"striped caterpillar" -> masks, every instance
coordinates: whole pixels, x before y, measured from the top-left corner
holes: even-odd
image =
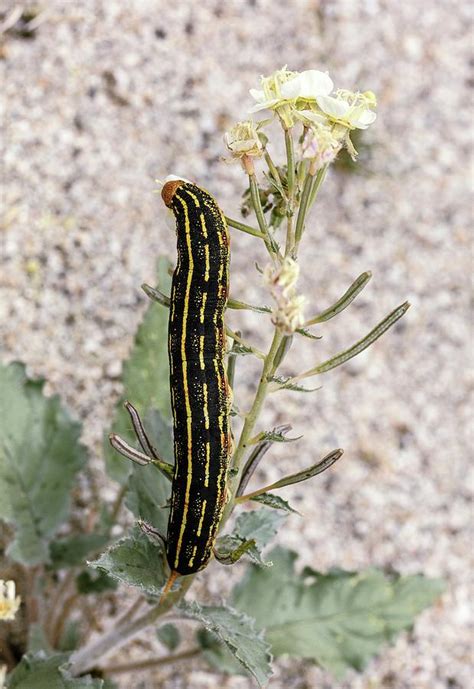
[[[172,210],[176,220],[177,246],[177,265],[172,278],[168,339],[171,399],[173,419],[175,465],[172,483],[171,509],[167,534],[166,553],[173,580],[176,576],[194,573],[205,567],[210,557],[226,500],[226,477],[231,447],[229,421],[230,393],[224,365],[225,345],[224,315],[229,291],[229,237],[225,219],[214,199],[208,192],[187,181],[179,180],[167,181],[162,190],[163,202]]]

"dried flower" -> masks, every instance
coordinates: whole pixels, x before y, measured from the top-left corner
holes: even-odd
[[[276,290],[281,292],[283,295],[287,294],[289,289],[293,288],[297,281],[299,274],[299,265],[295,260],[288,256],[283,259],[282,263],[277,266],[269,264],[264,268],[263,275],[264,281],[270,288],[272,293]]]
[[[332,130],[329,126],[321,124],[312,124],[306,132],[301,147],[302,158],[311,159],[313,171],[317,171],[334,160],[341,147],[341,142],[333,135]]]
[[[303,325],[304,319],[303,309],[306,299],[303,295],[295,295],[279,302],[272,313],[272,322],[277,327],[286,335],[290,335]]]
[[[270,264],[265,267],[263,275],[265,283],[270,287],[271,294],[275,301],[275,306],[272,312],[272,323],[285,333],[288,336],[304,323],[303,308],[305,301],[305,297],[297,294],[295,287],[299,274],[299,266],[291,257],[285,257],[282,263],[276,267]]]
[[[15,597],[16,591],[15,582],[11,580],[5,581],[0,579],[0,620],[13,620],[20,606],[21,600],[19,596]]]
[[[231,152],[233,159],[241,160],[244,156],[253,157],[261,157],[264,152],[264,148],[258,133],[258,126],[251,120],[240,122],[233,126],[231,130],[225,134],[224,139],[227,147]]]

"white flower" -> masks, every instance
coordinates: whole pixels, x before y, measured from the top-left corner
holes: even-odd
[[[275,110],[288,128],[294,124],[296,106],[297,102],[303,100],[309,103],[315,103],[318,96],[327,95],[333,90],[333,83],[328,74],[317,70],[307,70],[301,73],[288,71],[286,66],[269,77],[261,77],[262,90],[251,89],[250,93],[256,102],[249,112],[255,112],[265,109]]]
[[[263,145],[259,137],[256,124],[250,120],[239,122],[233,126],[231,130],[225,134],[224,139],[228,149],[232,152],[232,157],[238,159],[246,156],[259,157],[263,155],[264,151]]]
[[[318,96],[316,100],[318,106],[322,112],[331,122],[344,126],[351,130],[356,129],[365,129],[376,120],[376,114],[371,108],[376,107],[376,100],[374,95],[371,91],[364,93],[355,93],[344,90],[340,90],[336,92],[336,97],[325,95]],[[308,116],[308,112],[304,113]]]
[[[319,96],[329,95],[333,89],[333,82],[327,73],[316,70],[307,70],[298,74],[293,78],[288,81],[281,86],[281,95],[287,99],[295,99],[314,100]]]
[[[0,579],[0,620],[13,620],[20,606],[21,600],[19,596],[15,596],[16,593],[15,582],[11,580],[5,581]]]
[[[261,77],[261,89],[250,89],[250,94],[257,103],[250,110],[251,113],[264,109],[273,109],[279,105],[283,104],[284,99],[281,94],[281,86],[287,81],[297,75],[297,72],[291,72],[285,66],[268,77]]]

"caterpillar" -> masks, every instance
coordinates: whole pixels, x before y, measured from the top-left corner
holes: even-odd
[[[163,202],[175,215],[177,240],[177,263],[172,279],[168,336],[171,402],[173,423],[175,466],[172,482],[171,506],[166,543],[166,554],[171,573],[168,590],[176,576],[194,573],[205,567],[210,558],[226,500],[226,477],[231,449],[229,418],[231,394],[224,365],[225,345],[224,315],[229,291],[229,234],[224,216],[213,197],[205,190],[185,180],[174,179],[165,183],[162,190]]]

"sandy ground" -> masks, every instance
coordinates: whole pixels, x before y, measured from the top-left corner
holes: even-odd
[[[387,312],[408,297],[413,305],[403,323],[356,361],[325,376],[322,389],[309,398],[277,394],[263,416],[264,424],[291,420],[296,432],[306,434],[296,448],[283,448],[261,473],[268,480],[310,463],[334,446],[347,451],[339,466],[313,483],[287,489],[285,495],[306,517],[292,517],[280,541],[301,551],[301,561],[318,568],[381,566],[445,577],[449,587],[441,603],[421,616],[414,631],[373,661],[363,675],[352,674],[340,685],[316,667],[287,660],[277,663],[272,689],[457,689],[469,687],[469,649],[468,560],[473,539],[469,524],[472,477],[469,467],[469,357],[468,297],[470,208],[467,200],[471,133],[467,94],[471,43],[468,2],[400,2],[393,0],[258,0],[185,2],[97,0],[56,1],[40,3],[49,13],[31,41],[8,35],[3,45],[4,110],[1,226],[0,327],[2,358],[24,360],[32,374],[45,376],[77,415],[84,419],[84,437],[94,456],[100,455],[100,439],[120,390],[120,361],[126,356],[146,303],[138,285],[153,281],[155,260],[159,254],[174,255],[174,241],[159,197],[153,194],[154,178],[173,172],[195,179],[215,193],[228,214],[236,214],[244,181],[240,169],[221,163],[223,130],[233,121],[244,118],[257,78],[287,63],[292,69],[327,68],[338,87],[372,89],[379,98],[379,118],[366,140],[371,144],[361,175],[332,173],[324,186],[302,253],[302,284],[311,312],[328,306],[362,270],[373,270],[373,280],[351,309],[321,328],[322,342],[298,342],[293,361],[308,366],[360,337]],[[219,679],[198,662],[124,680],[124,688],[220,687],[250,689],[252,683],[242,678]],[[266,300],[253,263],[265,257],[256,240],[234,233],[232,291],[238,299]],[[241,312],[231,315],[231,323],[260,345],[268,339],[268,322]],[[257,370],[247,359],[240,365],[238,394],[241,407],[247,403]],[[215,570],[206,590],[218,598],[228,589],[228,576]],[[104,487],[104,498],[111,498],[115,489]]]

